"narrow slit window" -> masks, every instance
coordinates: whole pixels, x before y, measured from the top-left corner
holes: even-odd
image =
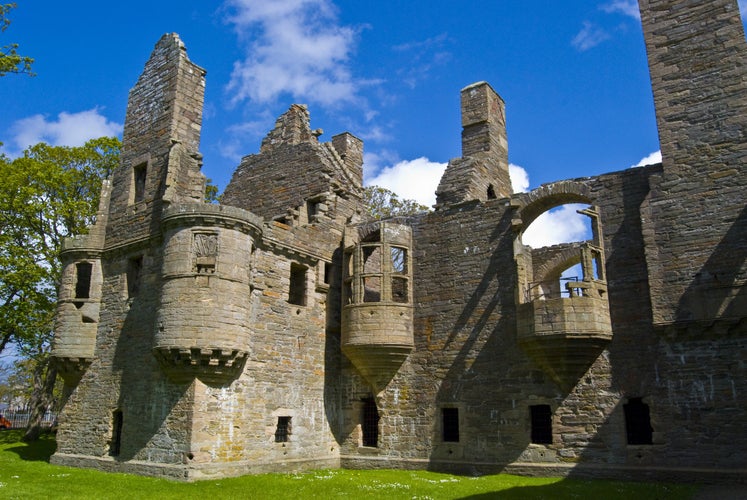
[[[373,397],[363,398],[362,419],[362,423],[361,427],[362,433],[362,445],[365,447],[378,447],[378,437],[379,433],[378,428],[379,419],[380,419],[376,403]]]
[[[535,405],[530,407],[531,423],[531,442],[537,444],[552,444],[552,413],[549,405]]]
[[[86,262],[81,262],[76,264],[76,275],[75,298],[90,298],[90,290],[92,270],[92,263]]]
[[[306,306],[306,273],[307,269],[306,267],[295,263],[291,263],[290,278],[290,284],[288,302],[295,305]]]
[[[631,445],[648,445],[652,444],[652,436],[653,430],[650,421],[650,415],[649,406],[642,401],[642,398],[629,398],[627,403],[623,405],[626,427],[627,439],[627,443]]]
[[[323,271],[324,275],[323,278],[323,282],[326,284],[330,284],[332,280],[333,267],[331,263],[325,262],[324,262],[323,266]]]
[[[147,163],[142,163],[134,167],[133,171],[134,183],[134,197],[133,201],[137,203],[144,200],[145,196],[146,181],[147,171]]]
[[[275,434],[275,442],[287,442],[290,440],[291,430],[291,416],[279,416],[277,422]]]
[[[315,201],[308,200],[306,203],[307,215],[307,219],[308,223],[316,222],[319,209],[319,202]]]
[[[123,414],[121,410],[115,410],[112,415],[112,435],[111,439],[109,452],[110,456],[119,456],[121,448],[121,443],[123,420]]]
[[[444,442],[459,442],[460,438],[459,425],[459,412],[458,408],[442,408],[442,438]]]
[[[127,285],[128,297],[132,298],[138,295],[140,290],[142,276],[143,258],[141,255],[128,260],[127,277]]]

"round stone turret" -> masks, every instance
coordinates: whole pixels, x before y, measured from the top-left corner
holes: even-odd
[[[250,213],[236,208],[202,204],[172,205],[163,215],[164,241],[163,285],[157,323],[155,354],[169,377],[177,381],[188,381],[195,377],[206,383],[224,383],[238,376],[249,351],[252,307],[251,264],[254,242],[260,233],[261,221]]]

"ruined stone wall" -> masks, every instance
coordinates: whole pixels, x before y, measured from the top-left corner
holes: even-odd
[[[350,134],[340,137],[331,143],[319,143],[318,136],[321,132],[310,130],[308,109],[304,106],[294,105],[277,120],[275,127],[263,141],[261,153],[244,157],[235,172],[222,197],[222,203],[246,209],[266,219],[278,220],[290,225],[300,225],[315,221],[315,214],[309,216],[308,209],[335,210],[334,193],[344,190],[347,196],[360,199],[362,184],[362,143]]]

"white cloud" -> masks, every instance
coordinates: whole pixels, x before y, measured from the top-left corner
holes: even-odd
[[[30,146],[43,141],[56,146],[80,146],[90,139],[105,136],[119,136],[124,128],[121,124],[110,121],[100,113],[98,107],[90,110],[74,113],[60,112],[56,120],[49,120],[46,116],[39,114],[18,120],[11,127],[12,143],[17,153]]]
[[[635,19],[640,20],[640,13],[637,0],[614,0],[601,6],[602,10],[609,13],[613,13],[617,12]]]
[[[509,174],[512,186],[512,191],[515,193],[523,192],[527,192],[529,187],[529,179],[528,174],[524,168],[514,164],[509,164]]]
[[[573,38],[571,43],[575,48],[581,51],[586,51],[596,46],[610,38],[609,34],[601,28],[588,21],[584,21],[582,30]]]
[[[446,168],[446,163],[433,162],[424,157],[412,160],[398,161],[392,166],[381,167],[382,163],[392,159],[392,153],[365,153],[365,172],[377,172],[374,176],[366,177],[365,185],[377,185],[393,191],[402,198],[415,200],[419,203],[429,207],[433,206],[436,202],[435,192]],[[522,167],[511,164],[509,170],[512,185],[514,192],[526,192],[529,185],[528,175]]]
[[[449,40],[446,32],[439,35],[423,40],[401,44],[393,47],[394,51],[406,54],[409,59],[408,64],[398,72],[398,79],[404,83],[413,90],[419,82],[426,81],[430,78],[431,71],[435,68],[446,64],[450,61],[452,54],[444,48]]]
[[[366,185],[377,185],[390,190],[394,192],[404,199],[412,199],[423,205],[430,207],[436,203],[435,192],[446,167],[446,163],[433,162],[424,157],[411,160],[401,161],[392,166],[381,168],[375,176],[366,180]],[[370,167],[367,163],[366,168]]]
[[[534,248],[538,248],[562,243],[588,240],[591,236],[589,218],[575,212],[586,205],[570,204],[561,206],[540,215],[522,235],[522,242]]]
[[[244,60],[235,62],[228,89],[234,103],[247,99],[259,103],[269,103],[282,94],[288,93],[296,100],[319,103],[325,105],[355,101],[359,86],[366,83],[353,79],[349,64],[349,58],[355,47],[357,32],[355,28],[339,25],[335,7],[330,0],[276,0],[268,1],[246,0],[227,0],[226,4],[231,12],[228,22],[234,25],[241,39],[246,41]]]
[[[662,155],[660,150],[653,152],[640,160],[635,164],[630,167],[631,168],[638,167],[660,163],[662,162]]]

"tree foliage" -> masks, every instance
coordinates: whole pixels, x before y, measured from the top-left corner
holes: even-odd
[[[31,66],[34,61],[31,57],[21,55],[17,53],[18,44],[12,44],[0,46],[0,77],[10,73],[26,73],[32,76]],[[5,32],[10,24],[10,20],[8,16],[9,11],[17,6],[15,3],[10,3],[6,4],[0,4],[0,32]]]
[[[421,213],[430,210],[427,206],[421,204],[414,200],[406,199],[402,199],[395,193],[389,190],[379,186],[369,186],[364,188],[364,203],[366,207],[366,216],[371,219],[380,219],[399,216],[413,215],[417,213]]]
[[[59,254],[63,238],[85,233],[93,221],[98,207],[102,180],[118,165],[120,144],[117,138],[102,138],[92,140],[80,147],[51,146],[41,143],[27,149],[21,157],[12,160],[0,154],[0,234],[0,352],[13,340],[21,355],[32,360],[34,364],[31,400],[32,414],[36,408],[43,414],[50,401],[57,374],[48,359],[61,272]]]

